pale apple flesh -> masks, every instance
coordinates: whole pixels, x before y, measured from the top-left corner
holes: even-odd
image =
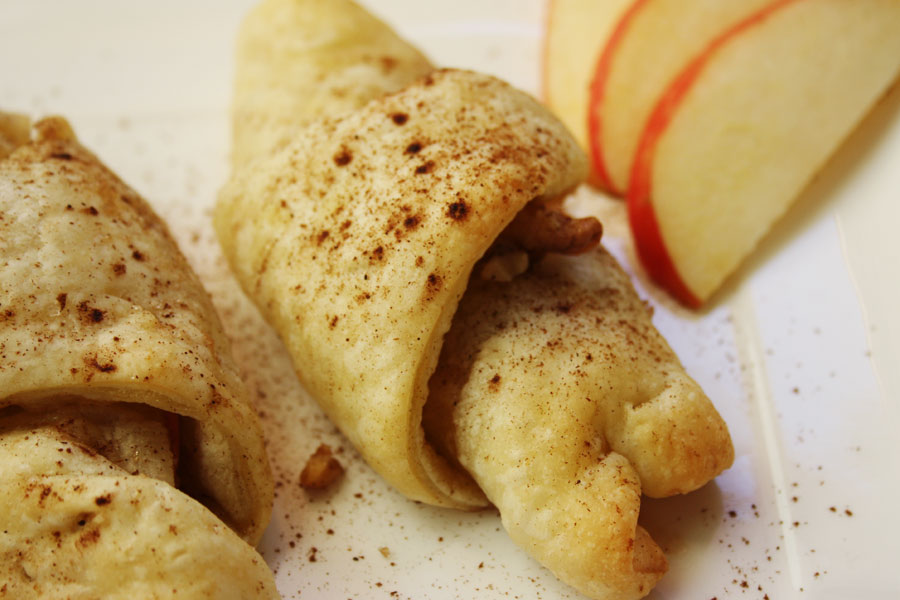
[[[598,57],[591,82],[587,102],[587,133],[591,174],[594,183],[614,194],[621,195],[621,191],[613,182],[607,166],[604,154],[598,142],[603,126],[598,108],[604,104],[608,90],[606,83],[614,60],[617,55],[622,42],[635,18],[646,4],[648,0],[632,0],[631,5],[625,10],[609,36]]]
[[[598,62],[588,104],[588,135],[592,165],[603,187],[615,194],[624,195],[627,190],[633,158],[647,119],[660,96],[686,63],[703,50],[716,36],[774,0],[689,0],[633,0],[633,4],[620,20],[614,33],[610,36]]]
[[[634,0],[550,0],[544,44],[544,71],[542,96],[545,103],[565,124],[583,149],[588,149],[587,126],[588,92],[600,51],[622,13]]]
[[[895,0],[779,0],[725,32],[685,68],[659,100],[647,124],[635,158],[628,195],[629,216],[639,256],[651,276],[683,302],[695,307],[709,298],[759,242],[893,81],[900,70],[900,3]]]

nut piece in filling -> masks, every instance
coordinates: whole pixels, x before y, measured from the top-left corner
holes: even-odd
[[[561,209],[562,199],[551,201],[538,197],[527,204],[499,236],[476,268],[479,277],[490,280],[507,281],[527,270],[529,264],[536,262],[547,253],[574,255],[582,254],[599,246],[603,231],[602,223],[594,217],[572,218]]]

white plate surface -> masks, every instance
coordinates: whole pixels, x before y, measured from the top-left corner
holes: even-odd
[[[730,426],[738,455],[733,468],[700,491],[681,498],[644,502],[645,525],[667,550],[672,570],[650,597],[657,599],[763,598],[778,599],[900,598],[900,251],[900,88],[886,97],[711,308],[699,314],[681,309],[645,279],[635,262],[620,204],[582,189],[572,209],[603,216],[607,243],[635,276],[637,288],[656,306],[656,321],[689,370],[712,397]],[[580,598],[509,541],[494,511],[466,514],[410,503],[391,490],[359,458],[298,385],[280,343],[239,290],[223,262],[211,230],[210,211],[217,189],[227,177],[228,125],[234,33],[251,0],[123,2],[112,0],[0,0],[0,107],[39,116],[55,112],[69,117],[83,141],[153,204],[167,221],[213,296],[262,415],[278,487],[273,520],[261,546],[285,598],[545,599]],[[536,94],[540,79],[543,0],[427,2],[369,0],[364,3],[441,64],[485,70]],[[298,475],[307,457],[324,441],[339,449],[348,474],[333,490],[313,495],[298,487]]]

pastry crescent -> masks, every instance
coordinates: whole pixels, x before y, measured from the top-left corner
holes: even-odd
[[[259,423],[229,355],[228,344],[211,303],[167,229],[150,207],[78,142],[66,120],[51,117],[37,123],[30,141],[26,118],[8,116],[0,120],[0,135],[11,149],[0,161],[0,460],[1,578],[14,597],[81,596],[86,588],[105,597],[156,597],[157,591],[179,589],[179,597],[226,597],[225,590],[234,597],[277,598],[271,573],[251,545],[258,542],[271,514],[273,487]]]
[[[585,173],[585,158],[563,126],[531,98],[494,78],[465,71],[439,70],[403,90],[338,118],[314,123],[283,150],[234,175],[221,192],[215,215],[217,233],[239,281],[284,339],[302,382],[374,469],[409,498],[438,505],[470,509],[494,502],[512,536],[566,581],[595,598],[635,598],[645,595],[666,569],[662,553],[637,523],[641,490],[657,496],[688,491],[702,485],[731,463],[732,448],[725,424],[650,323],[649,313],[611,257],[602,250],[563,260],[549,253],[521,274],[487,285],[485,254],[494,252],[515,218],[536,200],[550,204],[580,183]]]
[[[398,93],[375,101],[337,121],[313,124],[281,152],[255,163],[253,169],[239,170],[222,190],[214,217],[220,241],[239,281],[279,331],[293,357],[302,381],[375,469],[409,497],[434,504],[463,507],[484,505],[483,495],[466,474],[437,455],[425,441],[421,421],[430,376],[435,367],[443,339],[474,266],[515,214],[534,197],[556,197],[576,185],[584,170],[584,158],[557,121],[531,98],[490,77],[462,71],[439,71]]]
[[[587,160],[563,125],[529,96],[492,77],[467,71],[435,70],[387,96],[359,88],[358,106],[331,111],[312,102],[304,125],[286,128],[280,142],[236,164],[214,211],[217,234],[238,281],[283,339],[303,384],[372,467],[408,498],[437,505],[468,509],[495,504],[511,537],[564,580],[594,599],[619,600],[645,596],[666,570],[665,557],[638,521],[641,493],[663,496],[695,490],[730,465],[734,453],[725,423],[651,323],[651,315],[612,256],[596,245],[600,234],[595,222],[574,221],[559,211],[560,200],[584,180]],[[274,65],[286,57],[273,45]]]

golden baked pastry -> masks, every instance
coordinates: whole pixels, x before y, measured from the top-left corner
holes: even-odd
[[[267,154],[291,141],[304,125],[323,114],[337,114],[355,109],[372,99],[400,89],[434,68],[420,52],[400,38],[392,29],[351,0],[265,0],[254,7],[241,23],[237,44],[233,114],[232,165],[236,167],[246,163],[254,157]]]
[[[10,149],[0,161],[0,520],[0,577],[6,597],[151,598],[277,598],[272,574],[251,545],[258,542],[270,516],[274,488],[258,422],[229,354],[228,344],[210,301],[165,226],[146,203],[78,143],[66,120],[54,117],[38,122],[29,141],[27,119],[7,115],[0,119],[0,136]]]
[[[637,523],[642,482],[649,494],[664,495],[696,489],[730,464],[732,449],[725,424],[650,323],[650,315],[610,256],[601,249],[563,261],[551,253],[508,281],[483,281],[484,258],[517,215],[536,199],[550,203],[580,183],[585,173],[585,157],[560,123],[528,96],[491,77],[463,71],[440,70],[397,93],[376,100],[342,117],[313,123],[281,151],[237,172],[221,192],[215,215],[218,237],[242,286],[283,338],[302,382],[374,469],[409,498],[439,505],[473,509],[493,501],[514,538],[568,582],[596,598],[628,598],[644,596],[666,568],[663,555]],[[483,344],[502,349],[503,360],[481,365]],[[539,348],[549,360],[532,362]],[[577,546],[583,558],[565,558]],[[575,509],[584,513],[572,527]]]
[[[685,372],[672,350],[651,323],[650,313],[613,257],[602,248],[577,256],[548,255],[511,281],[491,281],[473,275],[446,336],[436,371],[431,378],[424,416],[426,435],[445,456],[454,457],[472,475],[498,510],[510,536],[562,579],[592,598],[639,598],[647,593],[666,570],[665,556],[638,522],[641,494],[662,497],[696,490],[732,463],[732,449],[727,428],[701,389]]]
[[[277,143],[245,144],[237,134],[232,176],[220,193],[214,216],[219,239],[239,283],[283,339],[303,384],[376,472],[409,498],[432,504],[467,509],[496,505],[511,536],[559,577],[594,599],[619,600],[644,597],[666,570],[665,556],[638,522],[641,493],[663,496],[696,490],[732,463],[733,451],[725,423],[651,323],[651,314],[613,258],[597,245],[601,229],[594,219],[572,220],[559,209],[562,198],[584,180],[587,160],[563,125],[531,97],[494,78],[467,71],[438,69],[389,94],[396,82],[356,87],[351,104],[304,101],[316,87],[303,77],[292,93],[280,85],[254,92],[258,99],[277,96],[275,115],[291,93],[303,118],[263,136]],[[281,40],[266,46],[266,28],[276,40],[329,35],[295,20],[290,35],[263,19],[255,21],[254,69],[270,59],[274,73],[309,71],[310,54],[286,52]],[[342,30],[334,60],[353,66],[353,39],[383,38],[383,23],[359,19],[356,26],[378,28],[380,32]],[[239,76],[238,97],[266,82]],[[235,114],[235,132],[247,127],[239,100]],[[357,16],[359,6],[341,1],[335,7]],[[247,64],[247,45],[239,46],[239,63]],[[287,6],[287,0],[268,0],[263,6]]]

